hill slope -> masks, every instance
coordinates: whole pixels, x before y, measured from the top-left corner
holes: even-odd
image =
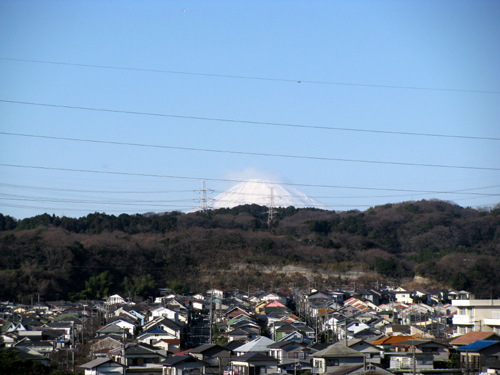
[[[28,299],[39,294],[45,299],[64,298],[98,298],[113,292],[147,297],[157,294],[157,287],[169,286],[180,291],[205,290],[209,285],[244,289],[263,286],[289,288],[292,282],[307,285],[306,277],[316,282],[318,287],[345,283],[347,277],[358,277],[357,285],[374,286],[376,280],[389,279],[399,283],[412,280],[415,275],[424,276],[434,283],[474,292],[478,298],[500,297],[500,209],[483,212],[440,201],[421,201],[374,207],[364,212],[354,211],[340,213],[314,209],[278,209],[277,219],[271,227],[267,226],[266,207],[251,205],[191,214],[172,213],[161,215],[109,215],[96,213],[77,219],[44,215],[19,221],[0,214],[0,299]]]

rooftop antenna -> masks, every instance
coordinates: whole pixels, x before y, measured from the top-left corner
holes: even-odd
[[[208,200],[209,200],[207,196],[207,192],[211,193],[215,190],[207,189],[205,185],[205,180],[202,180],[202,186],[201,188],[196,190],[196,192],[200,194],[200,197],[197,199],[201,202],[200,206],[200,210],[205,212],[206,211],[207,211],[208,206],[207,204]]]
[[[276,213],[275,209],[274,196],[274,188],[272,187],[269,189],[271,190],[270,195],[270,201],[268,209],[269,209],[267,213],[268,213],[268,220],[267,222],[268,226],[273,222],[274,218],[274,214]]]

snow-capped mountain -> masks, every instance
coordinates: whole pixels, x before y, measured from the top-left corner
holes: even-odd
[[[271,188],[273,192],[274,207],[284,207],[293,206],[297,208],[313,207],[314,208],[327,209],[322,203],[308,197],[307,195],[292,187],[284,187],[279,184],[266,182],[259,180],[251,180],[239,184],[224,192],[207,202],[207,209],[232,208],[240,205],[251,204],[255,204],[263,206],[269,206],[271,199]],[[200,206],[195,210],[201,210]]]

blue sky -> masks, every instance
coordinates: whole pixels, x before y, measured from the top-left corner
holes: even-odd
[[[364,209],[381,204],[424,199],[441,199],[472,207],[496,206],[500,199],[500,3],[496,1],[133,1],[1,1],[0,9],[0,212],[20,219],[45,212],[77,217],[98,211],[112,214],[188,210],[198,205],[196,192],[205,178],[212,197],[241,181],[258,178],[290,184],[334,210]],[[115,143],[101,143],[65,140],[61,138]],[[436,137],[428,134],[462,137]]]

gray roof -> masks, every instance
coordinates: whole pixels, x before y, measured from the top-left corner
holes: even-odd
[[[118,333],[123,334],[123,329],[121,328],[116,324],[115,323],[111,323],[97,330],[96,332],[101,333]]]
[[[274,341],[264,336],[261,336],[239,347],[234,349],[234,351],[239,352],[268,352],[268,348],[267,346],[274,343]]]
[[[196,362],[200,364],[200,366],[204,366],[206,363],[202,361],[201,361],[194,357],[189,355],[176,355],[178,356],[173,355],[175,356],[170,357],[160,363],[163,365],[170,366],[174,366],[180,363],[185,362]]]
[[[364,354],[357,351],[353,349],[347,347],[342,343],[336,343],[329,346],[325,349],[312,354],[312,357],[323,358],[330,358],[335,357],[333,358],[344,357],[364,357]]]
[[[83,368],[90,369],[97,367],[108,362],[112,362],[117,364],[123,367],[124,365],[121,364],[112,360],[111,358],[98,358],[96,359],[81,365],[79,367]]]
[[[190,353],[199,354],[200,354],[210,349],[220,347],[218,348],[223,348],[216,344],[203,344],[191,350]],[[226,349],[224,348],[224,350],[228,350]]]
[[[252,352],[239,356],[233,357],[231,358],[231,362],[245,362],[250,363],[267,361],[268,362],[279,362],[279,360],[266,354],[260,353],[250,353]]]

